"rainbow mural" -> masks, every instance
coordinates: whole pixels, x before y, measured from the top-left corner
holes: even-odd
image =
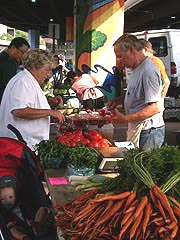
[[[116,58],[112,46],[116,39],[120,37],[123,33],[124,25],[124,0],[104,0],[106,1],[98,0],[76,0],[75,7],[75,41],[75,46],[76,70],[81,73],[89,73],[97,78],[99,82],[99,87],[110,101],[115,98],[117,93],[117,86],[119,82],[119,70],[116,66]]]

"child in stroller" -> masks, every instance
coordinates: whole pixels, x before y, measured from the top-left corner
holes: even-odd
[[[0,208],[1,218],[3,218],[8,232],[10,233],[11,239],[23,240],[38,239],[45,239],[48,234],[52,235],[51,239],[56,239],[56,233],[54,227],[54,218],[52,213],[50,200],[45,191],[42,183],[43,175],[43,171],[34,153],[23,143],[17,140],[9,138],[0,138]]]

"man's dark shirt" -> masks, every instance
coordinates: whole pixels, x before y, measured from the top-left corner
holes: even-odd
[[[4,90],[7,84],[12,77],[16,74],[17,70],[17,65],[13,58],[8,55],[5,51],[2,51],[0,54],[0,101],[1,103],[2,96],[4,92]]]

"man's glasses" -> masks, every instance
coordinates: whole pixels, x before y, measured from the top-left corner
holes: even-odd
[[[18,48],[17,49],[20,53],[24,55],[24,54],[26,51],[21,50],[23,49]]]

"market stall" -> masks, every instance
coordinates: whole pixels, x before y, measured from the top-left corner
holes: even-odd
[[[120,239],[155,239],[153,240],[167,239],[178,240],[180,235],[179,228],[180,219],[179,188],[180,173],[179,168],[180,152],[178,148],[170,146],[165,146],[160,149],[145,153],[138,150],[133,150],[127,153],[123,160],[118,162],[119,175],[114,178],[106,179],[100,189],[96,188],[86,192],[81,192],[81,196],[66,204],[57,206],[59,213],[56,219],[56,223],[62,231],[62,236],[66,239]]]
[[[99,125],[99,117],[86,115],[86,118],[82,113],[82,117],[79,115],[69,115],[66,124],[58,127],[58,134],[54,140],[50,140],[41,144],[39,150],[40,156],[46,169],[46,174],[48,186],[53,203],[57,213],[56,218],[56,222],[59,238],[64,240],[95,239],[101,240],[108,239],[145,240],[143,239],[166,240],[164,239],[178,240],[180,235],[179,225],[180,221],[180,196],[179,192],[180,168],[180,151],[178,147],[172,146],[163,146],[162,148],[146,152],[129,147],[129,143],[125,142],[118,147],[113,142],[103,135],[102,127],[109,125],[108,120]],[[102,139],[106,139],[104,146],[102,146]],[[96,137],[96,143],[93,141]]]

